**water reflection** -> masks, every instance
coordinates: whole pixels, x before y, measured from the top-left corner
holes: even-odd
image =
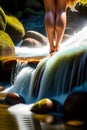
[[[38,115],[30,113],[28,112],[30,111],[25,112],[22,110],[19,114],[17,109],[16,108],[16,113],[11,113],[7,110],[9,106],[8,105],[0,104],[0,130],[84,130],[86,129],[86,125],[85,127],[80,125],[80,127],[76,126],[73,127],[73,126],[75,122],[67,122],[69,123],[65,124],[62,117],[60,117],[52,115]],[[66,32],[64,33],[67,33],[71,35],[73,33],[73,29],[75,31],[79,30],[83,27],[86,22],[87,24],[87,17],[83,17],[74,13],[73,15],[69,15],[68,18],[69,19],[67,25]],[[39,21],[40,23],[36,25],[35,26],[36,22],[36,18],[34,24],[31,24],[31,21],[30,24],[30,25],[25,22],[27,22],[29,23],[28,19],[33,20],[34,22],[34,20],[29,17],[30,18],[28,18],[22,22],[30,26],[26,26],[26,30],[31,30],[29,29],[36,30],[36,32],[39,24],[40,30],[39,28],[40,33],[44,34],[44,32],[42,32],[44,27],[43,26],[43,22],[42,24],[43,18],[37,17],[41,19]],[[10,59],[8,58],[14,57],[15,59],[15,56],[14,52],[10,52],[0,51],[0,59],[4,57]],[[20,53],[18,49],[18,52],[16,47],[17,56],[16,54],[16,56],[21,57],[21,56],[25,56],[25,53],[22,53],[22,55],[20,50]],[[48,49],[44,48],[46,52],[46,53],[43,55],[48,54]],[[31,51],[26,52],[26,58],[28,53],[30,56],[29,52],[33,52]],[[35,56],[39,54],[37,53],[41,51],[38,51],[34,54]],[[42,55],[42,50],[41,53]],[[73,18],[73,22],[72,20]],[[37,28],[35,28],[36,26]],[[41,50],[41,48],[39,49]],[[43,51],[44,53],[44,50]]]
[[[8,105],[0,104],[0,130],[85,130],[87,127],[81,126],[80,124],[80,127],[76,126],[77,127],[70,126],[69,124],[65,124],[63,120],[63,119],[62,115],[60,119],[60,115],[54,115],[56,114],[52,115],[54,114],[50,115],[42,115],[34,114],[29,111],[28,106],[26,107],[27,109],[22,112],[21,110],[23,110],[23,107],[17,111],[17,110],[14,112],[8,111],[8,110],[10,107]],[[14,105],[12,109],[15,108]]]
[[[0,104],[0,130],[13,130],[11,129],[16,130],[18,130],[18,125],[16,121],[16,118],[9,114],[9,112],[7,110],[8,106],[6,105]]]

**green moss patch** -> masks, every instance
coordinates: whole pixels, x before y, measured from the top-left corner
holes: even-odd
[[[10,47],[11,48],[12,47],[13,49],[14,45],[14,44],[9,35],[3,31],[0,31],[0,50],[4,48]]]
[[[0,30],[6,31],[5,30],[7,22],[6,16],[2,8],[0,6]]]

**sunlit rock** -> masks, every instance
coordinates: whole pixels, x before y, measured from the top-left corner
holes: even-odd
[[[24,97],[22,97],[16,93],[8,93],[5,99],[5,102],[10,105],[14,105],[20,103],[25,103],[24,99],[22,98]]]
[[[48,40],[47,37],[38,32],[34,31],[27,31],[23,38],[23,40],[27,38],[31,38],[35,39],[41,43],[43,45],[47,45],[48,44]]]
[[[42,46],[40,42],[34,39],[30,38],[26,38],[22,43],[21,46],[32,47],[41,47]]]
[[[81,92],[77,91],[79,92],[74,92],[69,95],[66,100],[64,104],[64,108],[63,106],[65,117],[67,119],[73,119],[86,120],[87,118],[87,92],[85,91],[79,91]]]
[[[0,30],[5,31],[7,22],[6,16],[2,8],[0,6]]]
[[[1,55],[2,51],[6,52],[7,51],[15,51],[15,47],[13,42],[11,38],[8,34],[3,31],[0,31],[0,53]]]
[[[25,33],[25,30],[22,23],[14,16],[12,15],[6,15],[7,21],[6,31],[10,36],[14,42],[16,42],[20,41],[23,37]]]

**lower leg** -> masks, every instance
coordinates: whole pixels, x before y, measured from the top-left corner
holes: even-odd
[[[56,43],[55,50],[58,51],[59,51],[60,47],[60,44],[62,40],[64,33],[66,25],[66,12],[65,12],[61,10],[58,14],[57,12],[56,23],[56,28],[55,26],[56,30]]]
[[[50,45],[50,51],[54,50],[54,41],[55,31],[55,27],[54,29],[55,25],[55,17],[53,11],[48,11],[47,13],[46,11],[45,20],[45,26],[47,35]]]

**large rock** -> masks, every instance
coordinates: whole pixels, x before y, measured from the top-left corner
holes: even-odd
[[[24,11],[24,15],[33,15],[31,14],[36,15],[44,15],[44,11],[42,10],[38,11],[28,7],[29,8],[25,8]]]
[[[81,91],[79,92],[74,92],[69,95],[66,100],[63,107],[65,118],[71,120],[69,119],[73,119],[76,120],[74,119],[78,120],[76,119],[81,120],[87,120],[87,92],[85,91]]]
[[[39,8],[39,10],[43,8],[41,3],[39,1],[35,0],[26,0],[24,4],[24,7],[28,8],[32,8],[36,10],[38,10]]]
[[[12,76],[12,70],[15,68],[16,64],[17,63],[15,58],[11,58],[7,57],[9,58],[2,58],[0,59],[1,61],[0,60],[1,64],[0,69],[0,73],[1,77],[0,75],[0,81],[5,81],[14,82],[10,80],[13,80],[11,76]]]
[[[6,16],[2,8],[0,6],[0,30],[5,31],[7,22]]]
[[[25,33],[25,30],[23,25],[15,16],[11,15],[7,15],[6,18],[7,18],[7,22],[6,31],[10,36],[15,43],[21,40],[23,37]]]
[[[38,41],[32,38],[26,38],[25,41],[24,39],[21,45],[21,46],[30,47],[36,47],[34,48],[38,47],[42,47],[41,43]]]
[[[11,51],[15,51],[15,47],[13,42],[11,38],[8,34],[3,31],[0,31],[0,54],[1,54],[3,50],[4,52]]]
[[[35,14],[40,15],[44,15],[44,13],[43,8],[44,8],[41,2],[37,0],[26,0],[24,4],[24,15],[30,14],[34,14],[35,16]]]
[[[47,45],[48,44],[48,40],[47,37],[38,32],[34,31],[27,31],[23,38],[24,41],[26,38],[31,38],[36,40],[42,44],[40,45]]]

